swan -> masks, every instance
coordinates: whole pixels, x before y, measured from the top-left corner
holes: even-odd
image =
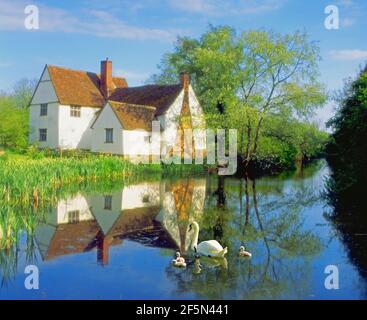
[[[252,254],[249,252],[245,251],[245,247],[243,246],[241,246],[239,252],[239,256],[242,257],[252,257]]]
[[[199,227],[198,223],[194,221],[189,226],[189,232],[193,229],[194,233],[192,244],[192,249],[198,254],[203,256],[212,257],[216,257],[223,258],[227,252],[227,247],[223,249],[222,245],[215,240],[203,241],[198,244],[199,228]]]
[[[186,263],[184,258],[182,256],[181,258],[180,252],[176,252],[176,259],[173,259],[172,262],[175,267],[185,268],[186,267]]]

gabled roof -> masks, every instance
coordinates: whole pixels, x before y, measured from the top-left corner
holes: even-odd
[[[103,107],[106,101],[100,89],[100,75],[95,73],[83,71],[74,70],[55,66],[47,65],[47,69],[49,73],[57,96],[61,104],[70,105],[74,105],[96,107]],[[127,87],[127,81],[123,78],[118,78],[114,77],[113,82],[115,86],[115,90],[120,88]]]
[[[106,99],[100,88],[100,74],[89,72],[69,69],[55,66],[47,65],[46,67],[48,71],[58,99],[61,105],[74,105],[101,108],[105,106],[107,101],[109,103],[123,127],[128,130],[141,129],[151,131],[152,121],[155,116],[163,115],[175,101],[183,89],[182,85],[150,85],[128,88],[127,81],[123,78],[113,78],[114,87],[110,96]]]
[[[143,129],[141,130],[152,131],[152,122],[154,118],[156,112],[156,108],[151,106],[144,105],[140,105],[125,103],[121,103],[113,101],[108,101],[109,106],[110,105],[119,121],[124,129],[128,130]]]
[[[89,72],[70,69],[51,65],[47,65],[46,67],[50,75],[57,96],[61,104],[97,107],[101,108],[106,104],[106,99],[100,89],[100,74]],[[156,108],[156,116],[164,114],[182,91],[182,87],[180,84],[174,85],[149,85],[138,87],[134,87],[128,88],[127,80],[123,78],[113,77],[113,82],[115,86],[108,100],[133,105],[151,106]]]
[[[174,102],[183,89],[181,85],[148,85],[146,86],[126,88],[116,88],[110,96],[109,100],[126,103],[132,104],[154,106],[156,109],[156,116],[163,115]]]
[[[94,220],[88,221],[79,222],[75,224],[62,224],[58,225],[48,246],[47,251],[44,257],[44,260],[50,260],[60,256],[79,253],[89,251],[95,246],[94,242],[97,235],[100,230],[98,223]]]

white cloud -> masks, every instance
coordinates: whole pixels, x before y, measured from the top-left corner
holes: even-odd
[[[350,27],[364,20],[365,20],[366,10],[365,5],[364,7],[361,3],[354,0],[337,0],[336,5],[340,7],[341,26],[345,28]]]
[[[13,66],[14,64],[10,62],[0,62],[0,68],[8,68]]]
[[[283,5],[286,0],[237,0],[233,1],[219,0],[167,0],[169,5],[177,9],[184,11],[197,13],[209,15],[218,15],[222,16],[227,15],[237,15],[256,14],[279,9]]]
[[[345,28],[353,26],[356,22],[357,21],[353,18],[345,18],[341,20],[341,26]]]
[[[353,50],[334,50],[330,51],[330,55],[332,59],[337,60],[349,61],[356,60],[360,60],[367,59],[367,50],[351,49]]]
[[[149,28],[131,25],[106,11],[99,11],[87,10],[81,13],[77,16],[73,12],[62,9],[40,5],[38,5],[40,14],[39,23],[40,29],[32,32],[53,32],[76,33],[86,34],[101,37],[147,40],[173,41],[177,35],[183,33],[181,30],[171,29]],[[15,31],[23,30],[27,31],[24,26],[24,17],[25,19],[24,8],[28,3],[22,0],[1,0],[0,5],[0,30]]]
[[[168,3],[173,7],[177,9],[190,12],[201,13],[211,13],[215,12],[216,4],[218,5],[218,1],[208,0],[184,0],[186,1],[180,0],[168,0]]]
[[[257,14],[265,12],[269,12],[274,11],[279,9],[283,6],[286,1],[287,0],[241,0],[240,3],[238,10],[235,8],[232,9],[232,12],[236,12],[240,14]]]
[[[350,7],[355,5],[355,4],[354,0],[339,0],[337,1],[337,5],[338,5],[346,7]]]

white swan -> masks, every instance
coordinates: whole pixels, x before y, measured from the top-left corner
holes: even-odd
[[[181,258],[180,252],[176,252],[176,259],[173,259],[172,262],[175,267],[186,268],[186,263],[184,258],[182,256]]]
[[[239,256],[242,257],[250,257],[251,259],[252,255],[250,252],[245,251],[245,247],[243,246],[241,246],[239,252]]]
[[[216,240],[203,241],[198,244],[199,230],[199,226],[197,222],[192,222],[189,226],[189,233],[192,229],[194,232],[194,234],[192,242],[192,249],[197,253],[204,256],[211,257],[224,257],[227,252],[227,248],[223,248]]]

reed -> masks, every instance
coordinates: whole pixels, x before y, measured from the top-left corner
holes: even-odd
[[[178,175],[182,173],[204,173],[204,166],[187,165],[134,164],[119,157],[100,155],[96,155],[92,157],[70,157],[62,158],[46,157],[39,159],[33,159],[26,157],[0,157],[0,202],[27,205],[38,206],[42,203],[57,200],[59,194],[63,189],[71,187],[78,189],[81,184],[93,184],[103,181],[118,181],[123,182],[152,174]]]

